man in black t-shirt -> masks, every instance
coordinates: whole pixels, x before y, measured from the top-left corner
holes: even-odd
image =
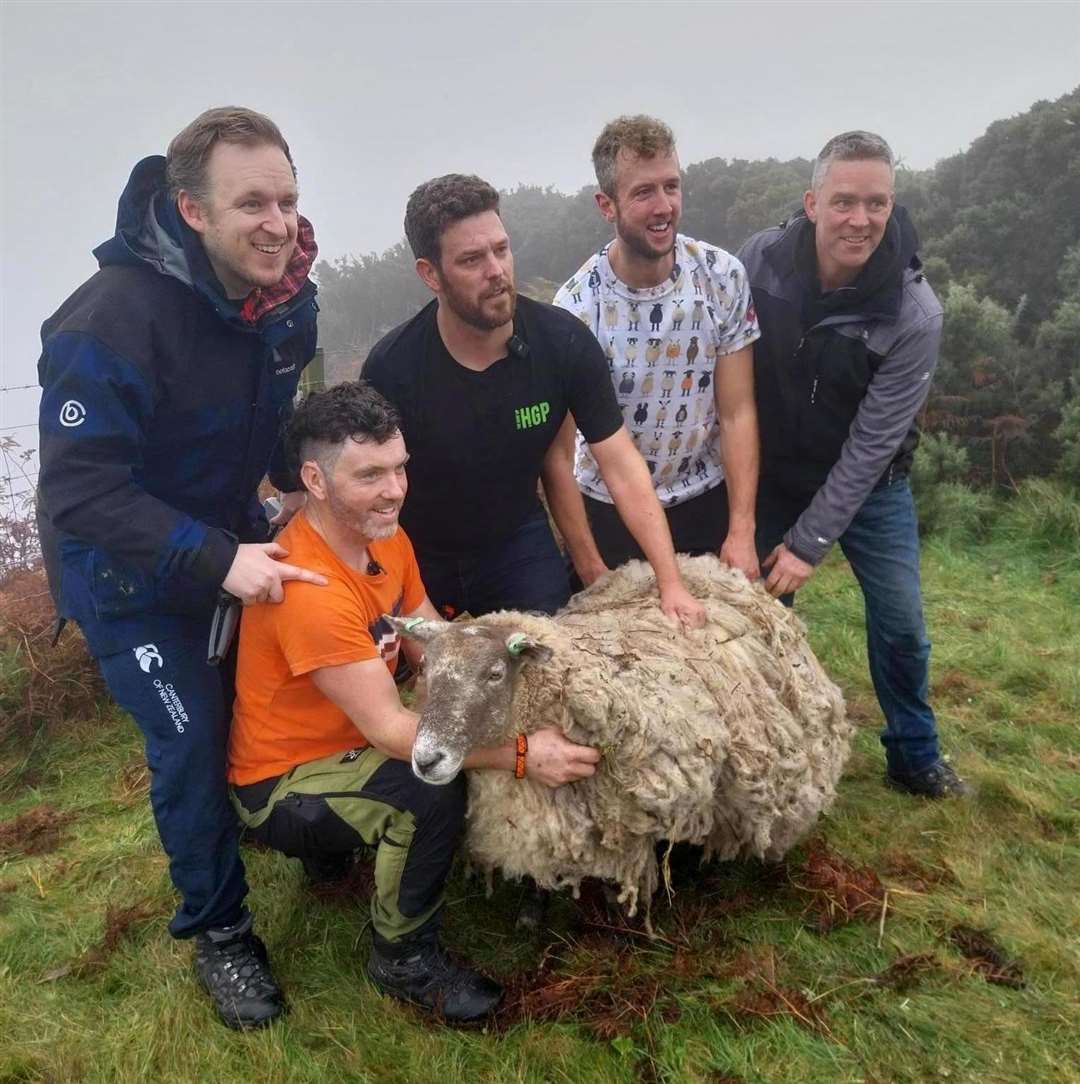
[[[498,191],[477,177],[452,174],[422,184],[410,197],[404,223],[419,274],[436,299],[385,337],[371,351],[361,375],[398,407],[409,455],[409,490],[400,520],[412,540],[429,597],[448,616],[464,611],[478,614],[501,608],[554,612],[570,598],[569,573],[552,535],[536,489],[555,438],[569,412],[585,437],[622,518],[655,569],[663,611],[690,627],[703,623],[704,609],[687,591],[678,572],[668,528],[644,462],[624,428],[602,349],[587,328],[567,312],[516,295],[510,242],[498,214]]]

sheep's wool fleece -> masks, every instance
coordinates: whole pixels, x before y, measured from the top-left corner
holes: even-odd
[[[510,717],[529,732],[555,723],[573,740],[601,748],[604,757],[594,777],[554,789],[494,771],[470,773],[467,847],[471,863],[490,873],[497,868],[509,877],[532,876],[541,887],[577,887],[588,875],[616,882],[630,913],[649,901],[658,883],[657,840],[702,843],[707,856],[781,858],[830,805],[850,746],[842,696],[812,652],[799,618],[714,556],[679,557],[679,564],[687,588],[707,609],[706,627],[681,634],[661,612],[653,572],[646,562],[632,561],[579,594],[553,618],[505,612],[485,616],[480,622],[526,632],[555,651],[547,664],[522,668]]]

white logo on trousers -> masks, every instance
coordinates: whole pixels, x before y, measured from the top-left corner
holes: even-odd
[[[148,644],[134,648],[134,653],[142,671],[145,673],[149,673],[152,666],[156,664],[157,668],[162,668],[163,664],[163,659],[155,644]]]

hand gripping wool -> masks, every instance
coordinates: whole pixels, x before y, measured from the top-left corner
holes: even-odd
[[[467,853],[472,865],[513,878],[529,874],[542,888],[577,887],[589,875],[615,882],[629,914],[650,900],[658,882],[657,841],[701,843],[707,856],[781,858],[829,806],[850,748],[842,696],[810,649],[800,619],[713,556],[678,558],[686,586],[706,607],[704,629],[678,632],[660,610],[651,566],[633,560],[577,596],[553,618],[509,612],[491,614],[468,624],[394,622],[404,633],[427,642],[419,728],[413,754],[414,772],[431,783],[451,780],[469,749],[514,739],[514,734],[556,724],[574,741],[599,747],[604,755],[595,777],[552,789],[506,772],[470,772]]]

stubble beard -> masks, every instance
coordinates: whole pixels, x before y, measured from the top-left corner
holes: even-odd
[[[392,524],[387,524],[370,512],[358,513],[349,508],[339,497],[333,487],[327,484],[327,501],[331,513],[338,522],[360,536],[367,542],[384,541],[390,539],[396,534],[399,524],[396,516]]]

